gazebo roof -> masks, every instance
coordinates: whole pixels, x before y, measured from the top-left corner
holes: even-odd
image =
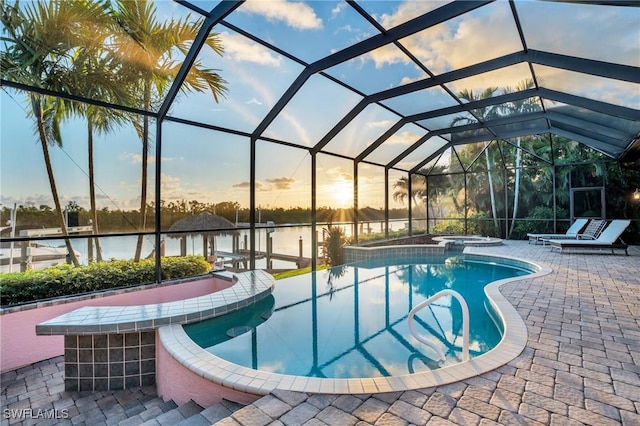
[[[228,235],[233,235],[238,231],[232,230],[236,227],[232,222],[221,216],[215,215],[208,212],[204,212],[197,215],[193,215],[187,216],[173,223],[169,229],[172,233],[168,235],[173,238],[177,238],[195,233],[210,237]],[[180,233],[175,233],[177,231]]]

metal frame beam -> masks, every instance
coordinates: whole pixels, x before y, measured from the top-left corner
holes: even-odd
[[[601,61],[542,51],[529,49],[526,54],[526,61],[536,64],[558,68],[585,74],[587,74],[634,83],[640,83],[640,68],[632,66]]]
[[[212,28],[242,4],[245,0],[223,0],[207,15],[182,64],[158,112],[159,119],[162,120],[167,114],[170,107],[175,99],[187,76],[198,56],[207,39]]]
[[[488,121],[481,123],[466,124],[462,126],[447,127],[443,129],[435,130],[422,137],[403,152],[397,156],[386,165],[386,167],[393,167],[405,157],[418,148],[425,142],[434,136],[442,136],[450,133],[463,132],[469,130],[476,130],[493,126],[498,126],[506,124],[518,123],[527,121],[540,119],[545,117],[545,113],[541,111],[524,114],[519,114]],[[492,139],[496,139],[493,135],[486,135]],[[457,143],[453,144],[451,142],[446,145],[458,145]]]
[[[253,137],[259,137],[297,92],[312,75],[391,43],[476,9],[493,1],[475,1],[460,1],[447,4],[426,14],[413,19],[395,27],[383,34],[378,34],[319,60],[309,65],[299,76],[285,92],[263,120],[257,127],[253,133]],[[325,145],[317,145],[313,148],[313,152],[318,152]]]
[[[633,138],[635,135],[621,130],[568,115],[552,111],[548,111],[546,114],[547,118],[552,122],[558,122],[585,130],[586,131],[610,139],[618,140],[626,146],[626,140]]]
[[[488,141],[495,139],[502,140],[511,138],[524,136],[538,134],[543,134],[547,133],[551,130],[546,124],[543,126],[536,126],[531,128],[515,129],[512,131],[505,132],[500,134],[499,139],[492,136],[485,135],[469,136],[471,137],[462,138],[454,142],[451,142],[447,145],[454,146],[465,145],[471,143],[483,142]]]
[[[635,67],[535,50],[529,50],[510,54],[467,67],[370,95],[365,98],[340,120],[312,149],[316,152],[320,150],[361,112],[370,104],[398,96],[433,87],[442,85],[449,82],[524,62],[548,66],[614,79],[636,83],[640,82],[640,68]],[[549,89],[540,88],[529,90],[540,91],[539,95],[544,97],[544,93],[556,93],[561,95],[555,97],[573,98],[586,108],[596,110],[613,115],[621,114],[626,115],[638,111],[572,95],[566,94]],[[405,122],[420,120],[446,114],[442,109],[437,112],[427,113],[421,119],[419,114],[407,116]],[[472,109],[467,104],[452,107],[451,113]]]
[[[528,97],[539,96],[544,99],[547,99],[591,110],[597,112],[629,120],[636,121],[640,120],[640,111],[633,109],[590,99],[553,90],[544,88],[537,89],[528,89],[524,91],[511,93],[507,95],[502,95],[480,101],[472,102],[462,105],[445,108],[425,113],[413,115],[402,120],[408,122],[418,119],[425,119],[450,114],[468,111],[472,109],[477,109],[506,102],[524,99]],[[388,167],[393,167],[427,140],[421,138],[386,165]],[[554,112],[547,110],[548,119],[553,116]],[[429,136],[440,134],[447,134],[440,132],[430,132]],[[591,138],[586,138],[585,140],[598,140]]]
[[[541,87],[543,88],[538,89],[540,97],[571,105],[573,106],[580,107],[605,114],[634,121],[640,121],[640,110],[629,108],[583,97]]]
[[[376,49],[434,26],[469,12],[485,5],[493,2],[493,0],[486,1],[474,0],[467,1],[457,1],[449,3],[423,15],[410,20],[391,29],[384,33],[378,34],[319,60],[310,65],[310,69],[315,73],[326,69],[355,58]]]
[[[577,132],[574,126],[563,127],[563,123],[556,123],[552,122],[551,133],[571,139],[584,144],[591,148],[600,152],[612,158],[616,158],[623,152],[625,147],[615,143],[616,141],[609,138],[603,139],[596,139],[584,134]]]

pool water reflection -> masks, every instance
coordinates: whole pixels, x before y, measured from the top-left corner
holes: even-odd
[[[488,351],[498,344],[502,335],[501,325],[495,319],[484,294],[484,286],[500,279],[525,275],[530,271],[491,262],[471,261],[462,256],[452,257],[434,257],[427,260],[402,258],[370,261],[280,280],[271,296],[245,309],[217,318],[184,326],[186,333],[199,345],[215,355],[232,363],[263,371],[300,376],[327,378],[343,378],[393,376],[431,370],[460,362],[462,358],[462,315],[459,303],[450,296],[443,297],[417,314],[416,321],[419,332],[441,346],[446,355],[444,363],[438,361],[434,351],[414,338],[408,330],[407,315],[414,306],[446,287],[459,292],[470,307],[470,354],[472,358]]]

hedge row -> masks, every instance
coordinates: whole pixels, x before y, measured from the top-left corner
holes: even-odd
[[[75,267],[68,265],[53,266],[43,270],[0,274],[0,291],[1,305],[11,305],[58,297],[114,288],[146,284],[155,282],[155,261],[151,259],[146,259],[139,262],[128,260],[113,260],[93,263],[86,266]],[[210,264],[201,256],[161,258],[162,274],[162,280],[201,275],[207,273],[210,269]]]

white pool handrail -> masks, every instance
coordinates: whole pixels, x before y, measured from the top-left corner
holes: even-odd
[[[436,300],[443,296],[448,295],[454,296],[459,302],[462,308],[463,318],[463,361],[469,361],[469,314],[468,305],[460,293],[450,289],[444,289],[414,307],[410,312],[408,316],[408,321],[409,329],[412,334],[417,340],[433,349],[438,355],[441,361],[444,361],[446,357],[443,351],[437,345],[421,336],[415,329],[414,318],[415,314],[420,310],[428,306]]]

